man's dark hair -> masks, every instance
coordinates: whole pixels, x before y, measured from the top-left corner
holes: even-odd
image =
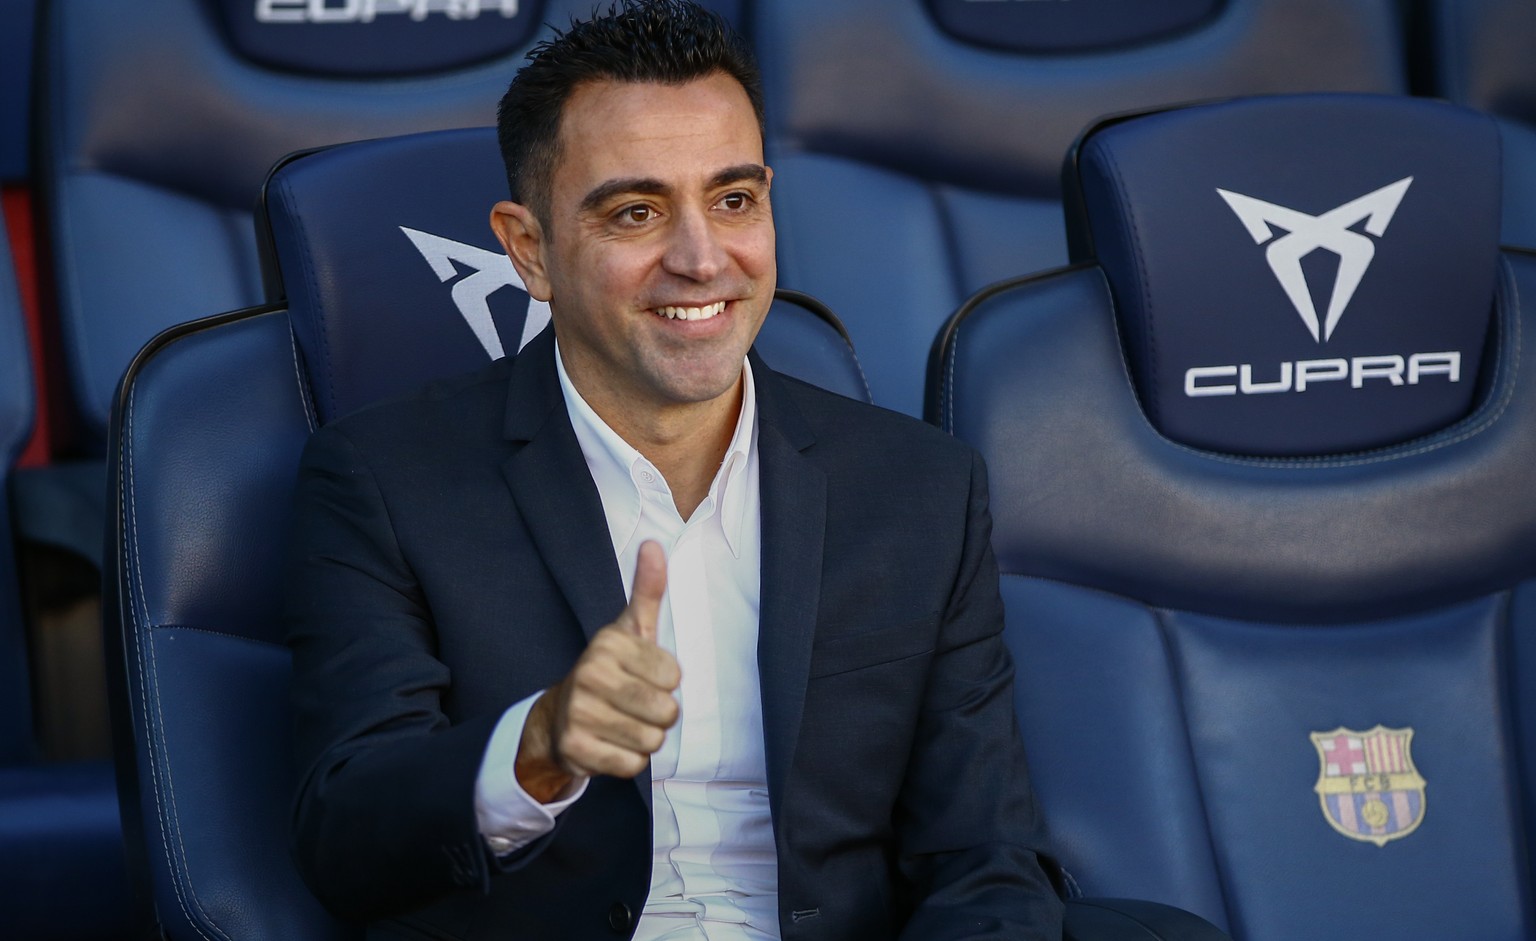
[[[558,132],[565,102],[581,83],[601,81],[679,85],[722,72],[736,79],[744,88],[762,129],[763,103],[760,74],[748,47],[722,17],[687,0],[618,0],[605,13],[584,21],[572,21],[570,28],[536,45],[499,103],[498,136],[512,200],[528,205],[547,228],[549,221],[550,185],[558,155]]]

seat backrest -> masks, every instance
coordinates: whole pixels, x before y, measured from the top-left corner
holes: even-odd
[[[263,296],[250,214],[268,167],[286,153],[320,145],[417,131],[493,124],[496,103],[525,54],[548,29],[592,10],[589,0],[482,0],[477,4],[325,2],[318,0],[158,0],[154,3],[73,0],[47,5],[45,35],[43,175],[67,368],[80,420],[81,447],[101,451],[115,384],[135,352],[160,329],[213,312],[258,304]]]
[[[988,460],[1009,640],[1019,664],[1017,703],[1038,792],[1065,864],[1087,892],[1152,898],[1193,910],[1248,941],[1388,935],[1418,938],[1526,938],[1534,931],[1529,878],[1536,613],[1536,389],[1525,328],[1536,324],[1536,255],[1498,248],[1500,128],[1484,115],[1416,98],[1317,95],[1234,101],[1106,124],[1087,136],[1072,162],[1074,267],[1001,285],[973,299],[951,322],[937,354],[932,412]]]
[[[752,31],[765,73],[781,284],[823,297],[848,325],[879,404],[917,415],[921,408],[923,364],[941,322],[968,294],[996,280],[1064,263],[1058,178],[1062,159],[1075,136],[1099,115],[1184,101],[1245,94],[1322,90],[1406,92],[1398,0],[1075,0],[1071,3],[976,3],[966,0],[776,0],[752,7]]]
[[[483,366],[494,352],[514,353],[529,330],[528,297],[515,287],[515,271],[493,258],[487,207],[506,188],[492,132],[488,129],[425,134],[327,148],[285,161],[266,184],[263,215],[271,291],[287,301],[169,330],[143,351],[128,372],[115,413],[113,482],[116,532],[109,580],[114,704],[125,721],[117,744],[131,853],[150,889],[161,926],[171,938],[340,939],[355,933],[318,907],[289,860],[287,838],[293,782],[286,683],[290,662],[278,617],[287,511],[301,447],[315,424],[433,379]],[[790,299],[775,306],[763,334],[764,356],[801,376],[867,400],[856,362],[835,322]]]
[[[10,474],[30,434],[34,413],[34,405],[27,335],[3,218],[0,215],[0,768],[36,758],[27,639],[24,624],[11,517]]]

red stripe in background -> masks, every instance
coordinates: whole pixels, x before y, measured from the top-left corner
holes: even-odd
[[[47,464],[50,458],[49,411],[45,406],[47,385],[41,380],[46,374],[42,337],[41,310],[38,287],[38,261],[34,237],[31,192],[21,187],[0,188],[0,205],[3,209],[22,307],[24,313],[31,356],[35,406],[33,432],[18,461],[19,466],[35,466]]]

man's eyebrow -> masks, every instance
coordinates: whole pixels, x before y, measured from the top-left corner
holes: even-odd
[[[585,195],[580,204],[579,211],[584,213],[596,210],[616,196],[632,194],[641,195],[665,195],[672,189],[661,180],[653,178],[619,178],[604,182]],[[749,182],[761,184],[767,182],[767,170],[763,165],[750,163],[724,168],[708,180],[707,188],[714,189],[738,183]]]
[[[616,196],[626,194],[662,195],[670,191],[670,187],[660,180],[653,178],[620,178],[604,182],[585,195],[580,204],[579,211],[588,212],[596,209]]]
[[[763,165],[749,163],[730,167],[720,171],[709,181],[709,188],[716,188],[744,182],[765,183],[767,179],[767,170]]]

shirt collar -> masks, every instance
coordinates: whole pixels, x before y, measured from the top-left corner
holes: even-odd
[[[598,488],[615,553],[622,553],[638,529],[642,510],[642,498],[638,478],[647,473],[655,474],[654,488],[670,493],[664,480],[648,459],[609,427],[574,387],[564,366],[557,339],[555,346],[556,370],[572,426],[592,477]],[[744,358],[742,403],[734,432],[720,468],[711,484],[706,503],[713,499],[727,544],[735,557],[740,558],[742,530],[752,503],[747,472],[756,455],[756,407],[755,382],[750,362]]]

